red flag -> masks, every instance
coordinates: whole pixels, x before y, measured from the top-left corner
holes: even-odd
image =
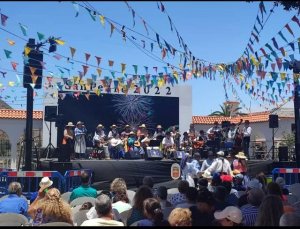
[[[164,59],[166,55],[166,49],[164,47],[162,50],[162,59]]]
[[[277,64],[273,63],[272,62],[271,67],[274,73],[275,69],[276,65]]]
[[[267,54],[263,48],[260,48],[260,49],[265,57]]]
[[[300,23],[298,18],[294,15],[292,19],[292,21],[296,22],[300,28]]]
[[[76,49],[72,47],[70,47],[71,54],[72,58],[73,58],[76,51]]]
[[[283,47],[281,47],[280,50],[283,56],[285,56],[285,51]]]
[[[294,36],[293,32],[288,24],[285,25],[285,26],[290,33]]]
[[[83,69],[83,75],[85,76],[87,72],[89,67],[85,65],[82,65]]]
[[[97,61],[97,65],[99,66],[101,62],[101,59],[103,58],[96,56],[95,57]]]
[[[16,68],[18,64],[18,63],[15,62],[11,62],[11,64],[14,70],[16,71],[17,69]]]
[[[87,53],[85,53],[86,63],[88,61],[91,55]]]

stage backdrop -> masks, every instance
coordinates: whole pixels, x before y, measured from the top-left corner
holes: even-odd
[[[84,122],[87,129],[87,140],[88,146],[91,146],[93,136],[97,125],[100,124],[104,125],[106,134],[108,134],[111,125],[115,124],[119,127],[119,131],[123,131],[124,126],[128,124],[136,130],[137,130],[138,125],[145,124],[148,130],[153,134],[158,123],[165,129],[175,125],[179,126],[179,97],[173,97],[151,96],[114,94],[103,94],[99,96],[95,94],[91,94],[88,96],[84,94],[77,97],[69,95],[58,99],[58,113],[62,120],[62,125],[58,125],[58,142],[61,142],[64,126],[68,122],[72,122],[75,124],[79,121]]]

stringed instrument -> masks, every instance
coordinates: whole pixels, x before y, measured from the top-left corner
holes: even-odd
[[[200,149],[202,146],[203,148],[204,142],[205,141],[195,141],[192,143],[192,147],[195,149]]]

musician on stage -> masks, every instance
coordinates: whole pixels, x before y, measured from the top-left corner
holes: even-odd
[[[83,122],[79,121],[80,122],[77,122],[75,130],[75,147],[74,145],[75,150],[75,154],[77,158],[86,157],[86,143],[85,136],[87,132],[87,130],[85,127]]]
[[[143,157],[144,157],[145,152],[141,146],[141,144],[138,140],[135,133],[132,131],[131,131],[129,136],[127,140],[127,146],[126,146],[128,150],[128,153],[132,152],[132,151],[137,154],[140,154],[142,158]],[[129,155],[131,154],[127,154],[125,155]]]
[[[181,134],[179,132],[178,128],[175,127],[177,126],[173,126],[171,131],[171,135],[173,138],[175,146],[175,149],[178,149],[180,146],[180,140]]]
[[[74,132],[72,128],[74,127],[73,123],[72,122],[68,122],[68,123],[65,127],[63,141],[62,140],[63,155],[61,155],[63,159],[62,161],[66,161],[69,162],[70,160],[71,159],[69,158],[74,159],[75,155],[74,154]]]
[[[220,149],[220,145],[222,136],[222,128],[220,127],[218,122],[216,120],[214,123],[214,126],[209,129],[208,129],[207,133],[209,137],[209,138],[213,138],[215,142],[215,146],[216,150],[219,150]]]
[[[183,134],[183,138],[181,140],[181,144],[180,142],[181,149],[185,150],[187,152],[191,155],[192,147],[192,141],[189,136],[188,133],[189,132],[184,132]]]
[[[197,137],[198,137],[199,134],[198,131],[196,131],[193,123],[191,123],[188,131],[187,131],[189,135],[189,136],[193,138],[192,140]]]
[[[93,146],[96,148],[97,158],[103,158],[106,156],[104,155],[100,155],[100,154],[101,149],[104,153],[104,148],[105,140],[106,136],[104,130],[103,131],[104,126],[101,124],[99,124],[96,129],[93,139]]]
[[[109,141],[109,146],[110,158],[115,159],[125,158],[124,157],[124,151],[123,142],[120,138],[119,134],[117,133],[113,135],[113,136]]]
[[[252,129],[249,125],[249,120],[245,120],[245,125],[242,131],[243,139],[243,152],[245,153],[246,157],[250,158],[249,157],[249,148],[250,140]]]
[[[200,141],[206,142],[208,138],[207,137],[204,131],[205,130],[200,130],[199,135],[197,140]]]
[[[108,138],[109,139],[110,139],[114,136],[113,135],[118,133],[117,128],[117,127],[114,123],[111,127],[111,131],[109,131]]]
[[[167,131],[165,136],[162,141],[162,146],[163,152],[165,157],[169,158],[170,157],[170,153],[175,150],[175,145],[173,137],[171,136],[171,132],[169,131]]]
[[[126,124],[128,125],[125,125],[124,131],[120,134],[123,136],[126,136],[124,135],[129,136],[130,132],[131,132],[131,128],[130,125]]]
[[[161,125],[157,125],[157,126],[156,130],[153,136],[154,141],[155,140],[159,140],[162,141],[162,140],[165,136],[165,132],[163,130]]]

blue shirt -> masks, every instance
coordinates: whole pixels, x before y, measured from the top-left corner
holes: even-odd
[[[70,198],[70,202],[77,198],[82,197],[90,197],[97,198],[97,190],[89,186],[85,185],[81,185],[80,187],[74,189],[71,194]]]
[[[28,217],[27,210],[28,212],[28,204],[26,199],[15,194],[9,194],[8,197],[1,201],[0,202],[0,214],[3,213],[14,213],[21,214],[27,217]]]
[[[258,215],[259,208],[255,206],[253,206],[249,204],[242,206],[241,210],[243,217],[243,225],[246,226],[254,226],[256,221],[256,219]]]

